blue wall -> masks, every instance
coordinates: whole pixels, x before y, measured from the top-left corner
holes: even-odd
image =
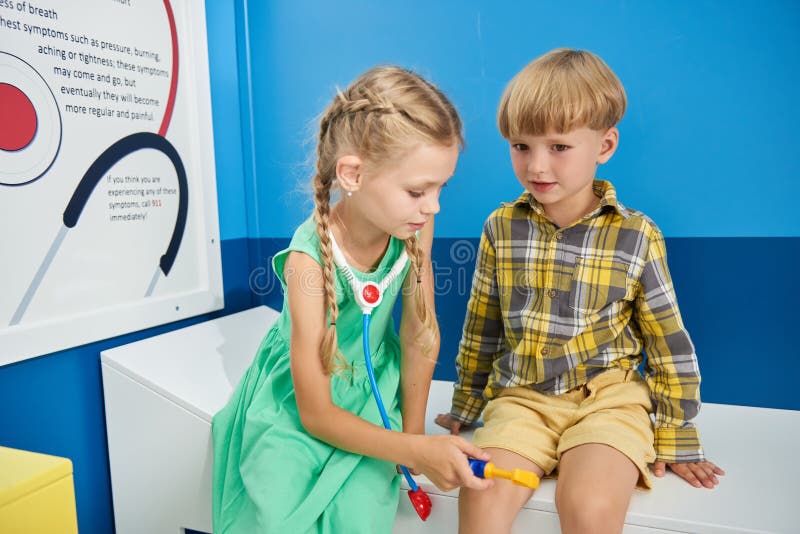
[[[249,2],[247,19],[253,122],[249,138],[255,156],[253,195],[260,209],[251,232],[259,264],[264,266],[312,209],[307,187],[316,116],[325,108],[335,89],[376,63],[397,63],[414,69],[436,82],[456,103],[465,122],[467,143],[455,176],[443,194],[433,254],[438,277],[437,310],[444,339],[435,378],[451,379],[474,262],[453,252],[475,247],[485,218],[501,201],[516,199],[520,191],[509,162],[507,145],[497,132],[494,121],[497,102],[507,81],[531,59],[557,46],[584,48],[600,54],[624,82],[630,105],[621,125],[621,146],[612,160],[597,175],[613,181],[623,202],[652,216],[665,233],[670,264],[683,316],[698,349],[705,401],[800,410],[800,399],[793,395],[792,374],[780,370],[793,364],[800,352],[790,336],[800,291],[794,280],[800,253],[800,219],[795,215],[800,189],[798,157],[800,112],[797,102],[800,5],[792,1],[683,1],[641,2],[578,0],[569,3],[535,2],[486,3],[469,0],[459,2],[412,2],[378,6],[373,2]],[[261,301],[279,306],[281,296],[269,292]]]
[[[601,54],[626,84],[630,105],[623,123],[620,150],[598,175],[613,180],[624,203],[649,213],[664,230],[679,301],[699,352],[705,401],[800,409],[788,368],[800,354],[789,338],[800,292],[794,280],[800,253],[800,226],[794,205],[798,196],[798,121],[796,60],[800,43],[793,35],[800,24],[800,8],[794,1],[642,2],[576,0],[568,4],[519,2],[485,5],[475,1],[410,2],[381,5],[376,2],[270,2],[239,0],[208,0],[207,17],[225,298],[225,315],[261,302],[280,307],[278,287],[271,275],[254,278],[312,209],[307,189],[315,117],[325,107],[336,85],[344,86],[357,74],[376,63],[398,63],[417,70],[439,84],[459,107],[465,123],[468,147],[443,198],[434,251],[443,346],[436,378],[450,378],[471,279],[475,248],[484,217],[501,201],[515,198],[520,193],[507,158],[507,148],[494,127],[495,107],[506,81],[530,59],[556,46],[587,48]],[[219,315],[213,314],[0,367],[0,444],[69,457],[74,463],[79,523],[82,534],[114,532],[99,362],[102,350]]]
[[[653,216],[668,237],[800,237],[800,219],[794,216],[800,161],[796,156],[800,110],[795,101],[800,78],[796,67],[800,44],[795,32],[800,25],[800,4],[794,1],[655,1],[643,2],[576,0],[572,2],[431,2],[415,0],[387,5],[366,1],[322,2],[301,0],[293,2],[248,2],[258,202],[262,208],[257,237],[289,236],[305,214],[296,209],[308,198],[297,186],[306,184],[309,168],[303,164],[312,146],[302,144],[314,135],[313,118],[325,108],[336,85],[344,86],[360,72],[377,63],[397,63],[417,70],[439,84],[458,106],[465,122],[468,146],[443,201],[443,210],[437,221],[437,237],[477,236],[484,216],[501,201],[516,197],[519,190],[511,171],[506,148],[494,125],[496,105],[507,81],[531,59],[557,46],[585,48],[600,54],[625,83],[630,105],[621,125],[621,147],[599,174],[617,184],[623,201]],[[470,210],[456,208],[468,203]]]

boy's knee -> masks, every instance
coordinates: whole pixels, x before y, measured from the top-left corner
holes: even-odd
[[[576,491],[562,490],[557,489],[555,499],[556,506],[562,525],[568,524],[570,528],[565,529],[574,532],[584,532],[588,533],[597,531],[597,527],[612,525],[618,522],[622,525],[627,507],[627,503],[620,503],[613,497],[605,493],[593,492],[586,488],[582,488]]]
[[[459,495],[459,530],[461,534],[472,532],[504,532],[509,530],[516,516],[522,507],[531,498],[532,490],[504,483],[506,481],[497,481],[494,487],[487,490],[473,490],[462,488]]]

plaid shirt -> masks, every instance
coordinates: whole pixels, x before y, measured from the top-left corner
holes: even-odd
[[[612,184],[597,180],[593,188],[602,201],[594,211],[569,227],[559,228],[545,216],[542,206],[528,193],[494,211],[484,224],[462,338],[456,362],[459,379],[454,390],[452,414],[463,423],[474,423],[489,400],[505,387],[528,386],[542,392],[555,395],[577,388],[608,368],[637,369],[646,353],[645,379],[650,389],[655,411],[655,447],[658,460],[670,463],[704,461],[704,456],[692,418],[698,414],[700,377],[694,348],[681,318],[666,261],[665,239],[650,218],[619,203]]]

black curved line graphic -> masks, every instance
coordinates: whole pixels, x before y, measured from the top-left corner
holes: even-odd
[[[101,154],[87,170],[74,192],[63,214],[64,225],[68,228],[74,227],[77,223],[80,216],[94,189],[110,168],[123,158],[139,150],[148,148],[157,150],[166,155],[172,163],[176,171],[179,188],[179,204],[175,226],[166,253],[160,257],[160,267],[165,276],[170,272],[178,252],[185,228],[188,210],[188,186],[186,172],[179,154],[172,144],[165,138],[155,133],[149,132],[140,132],[125,137],[114,143]]]

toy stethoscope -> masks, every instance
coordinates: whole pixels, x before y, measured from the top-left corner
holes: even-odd
[[[347,262],[331,231],[329,234],[335,263],[349,283],[353,291],[356,301],[363,313],[362,328],[363,349],[367,372],[372,392],[378,407],[384,427],[392,430],[377,384],[372,363],[369,342],[369,329],[371,313],[382,301],[383,293],[388,287],[401,273],[408,261],[408,256],[405,249],[394,263],[389,273],[379,283],[369,282],[363,282],[357,279]],[[410,488],[408,495],[414,509],[422,520],[426,520],[431,511],[431,501],[427,494],[418,486],[405,466],[399,466]]]
[[[145,297],[151,296],[159,276],[159,272],[168,275],[175,261],[184,233],[188,212],[188,184],[186,171],[178,151],[166,138],[176,98],[179,57],[177,33],[174,14],[169,0],[163,0],[171,35],[172,49],[172,71],[169,95],[163,118],[158,133],[148,132],[140,132],[129,135],[115,142],[98,157],[84,174],[67,205],[62,217],[63,225],[60,229],[12,316],[9,326],[19,325],[23,317],[62,243],[68,230],[77,225],[80,216],[96,186],[107,172],[118,162],[132,153],[145,149],[153,149],[167,156],[176,171],[179,192],[177,216],[167,249],[160,259],[145,293]]]

